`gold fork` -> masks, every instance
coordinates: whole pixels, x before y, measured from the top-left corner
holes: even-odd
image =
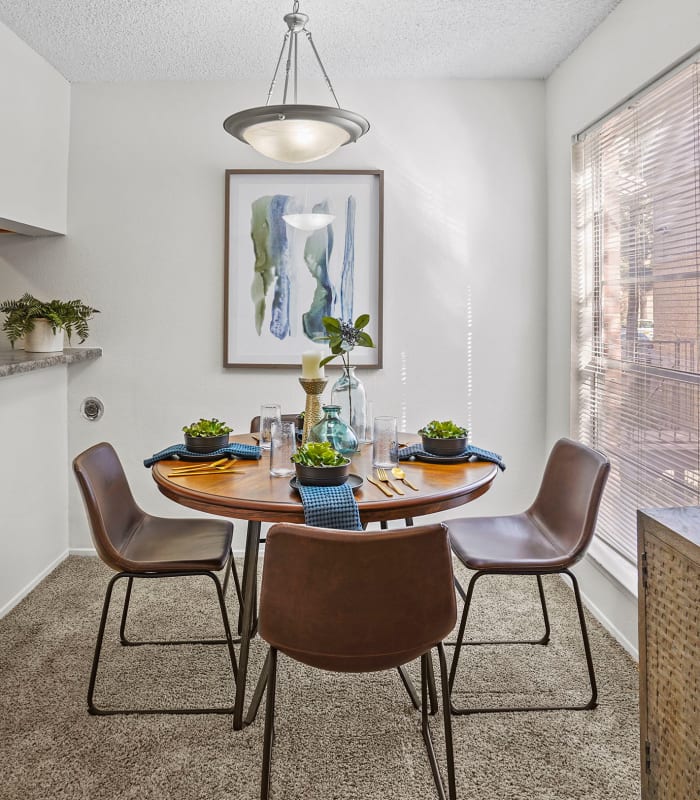
[[[381,468],[377,468],[377,476],[379,480],[393,490],[396,494],[401,495],[406,494],[390,480],[385,469]]]

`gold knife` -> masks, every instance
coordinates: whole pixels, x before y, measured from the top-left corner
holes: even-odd
[[[369,475],[367,475],[367,480],[381,490],[385,495],[389,497],[395,496],[384,486],[380,482]]]

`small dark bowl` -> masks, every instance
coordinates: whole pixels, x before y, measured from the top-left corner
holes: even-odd
[[[468,443],[468,437],[452,438],[432,438],[422,435],[423,450],[430,454],[440,456],[459,456],[466,450]]]
[[[324,486],[336,486],[344,484],[348,478],[350,466],[349,459],[346,464],[337,466],[311,466],[295,463],[297,479],[299,483],[303,485]]]
[[[201,453],[209,453],[225,447],[229,444],[229,434],[225,433],[217,436],[201,437],[195,437],[185,434],[185,446],[190,452]]]

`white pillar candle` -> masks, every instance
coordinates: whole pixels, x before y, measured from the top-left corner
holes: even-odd
[[[319,366],[322,356],[321,352],[315,351],[307,351],[302,354],[302,378],[307,379],[321,379],[325,378],[325,372],[324,367]]]

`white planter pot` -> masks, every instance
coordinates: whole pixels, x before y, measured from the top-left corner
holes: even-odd
[[[63,350],[64,333],[63,329],[59,329],[54,333],[48,320],[42,319],[36,319],[34,322],[34,329],[25,335],[25,350],[29,352],[59,352]]]

